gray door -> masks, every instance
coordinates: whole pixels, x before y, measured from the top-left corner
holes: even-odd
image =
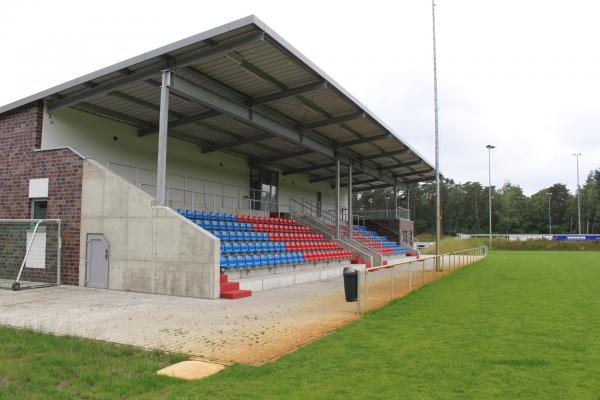
[[[108,288],[108,269],[109,265],[108,261],[109,249],[108,242],[102,234],[87,234],[87,240],[86,263],[86,286],[96,288]]]

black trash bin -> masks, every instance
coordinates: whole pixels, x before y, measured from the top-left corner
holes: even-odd
[[[351,267],[345,267],[343,271],[344,281],[345,297],[347,302],[356,302],[358,294],[358,271]]]

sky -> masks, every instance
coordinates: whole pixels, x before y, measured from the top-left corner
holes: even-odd
[[[256,15],[356,97],[429,161],[434,162],[434,134],[431,3],[427,0],[365,1],[197,1],[55,1],[9,2],[2,5],[2,23],[0,27],[0,46],[2,50],[0,106],[125,59],[251,14]],[[600,166],[600,45],[599,3],[585,0],[554,1],[520,0],[489,1],[475,0],[436,0],[438,64],[440,166],[442,173],[457,182],[478,181],[488,184],[488,143],[498,147],[492,152],[492,184],[499,185],[506,181],[522,186],[527,195],[558,182],[565,183],[573,191],[576,187],[576,160],[572,153],[580,153],[581,182],[589,171]]]

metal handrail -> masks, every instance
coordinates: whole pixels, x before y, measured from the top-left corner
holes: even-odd
[[[201,192],[206,193],[211,193],[207,188],[208,185],[214,185],[218,188],[215,192],[220,192],[220,195],[225,196],[227,191],[233,189],[236,193],[237,197],[243,197],[240,193],[248,193],[249,197],[260,199],[266,198],[270,200],[271,196],[269,192],[251,188],[232,185],[203,178],[193,177],[182,175],[169,173],[166,178],[173,177],[179,180],[183,188],[177,186],[177,189],[196,191],[192,186],[202,186]],[[156,170],[149,169],[126,164],[119,163],[111,161],[106,161],[106,168],[110,170],[130,181],[139,188],[146,187],[157,187],[152,183],[146,183],[144,177],[144,173],[156,174]],[[115,166],[130,169],[134,176],[130,177],[114,168]],[[148,193],[153,196],[155,193]],[[172,185],[171,188],[175,189]]]

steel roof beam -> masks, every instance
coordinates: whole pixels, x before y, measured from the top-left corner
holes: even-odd
[[[400,178],[405,177],[413,176],[414,175],[421,175],[427,172],[430,172],[435,171],[430,168],[427,169],[419,170],[403,173],[395,175]]]
[[[282,172],[282,175],[289,175],[301,173],[308,172],[315,170],[334,167],[335,166],[335,162],[330,162],[326,163],[318,164],[307,167],[300,168],[287,170]]]
[[[414,161],[402,162],[399,163],[381,167],[386,170],[393,169],[397,168],[408,167],[420,164],[424,161],[422,160],[412,160]]]
[[[328,86],[325,81],[309,84],[293,88],[284,90],[279,92],[268,95],[257,97],[250,100],[250,105],[255,106],[279,100],[304,94],[309,92],[327,88]]]
[[[170,129],[200,121],[214,117],[220,115],[220,113],[213,110],[200,113],[170,121],[168,125]],[[152,125],[144,129],[139,130],[138,136],[144,136],[158,132],[158,125]]]
[[[264,158],[248,162],[250,166],[254,166],[281,161],[287,159],[301,156],[313,153],[313,150],[303,150],[295,152],[281,155],[268,158]]]
[[[101,115],[110,119],[116,120],[139,128],[146,128],[152,125],[148,121],[142,120],[107,108],[84,102],[77,103],[77,108],[89,112]]]
[[[403,154],[409,151],[410,150],[407,146],[406,148],[399,150],[392,151],[379,153],[362,157],[362,160],[371,160],[379,158],[388,157]]]
[[[318,152],[332,159],[336,159],[334,150],[295,130],[279,123],[261,114],[256,112],[245,106],[234,102],[201,87],[195,85],[181,78],[176,77],[173,86],[173,91],[192,99],[197,102],[207,107],[262,130],[273,134],[282,138],[298,144],[307,149]]]
[[[231,148],[243,145],[257,142],[269,139],[274,137],[273,135],[267,133],[261,134],[249,137],[228,142],[220,144],[211,145],[202,149],[202,153],[208,153],[225,150]]]
[[[355,145],[360,144],[371,142],[388,138],[392,137],[390,133],[384,133],[382,134],[376,135],[368,137],[358,138],[360,139],[351,140],[343,142],[336,144],[336,148],[340,148],[347,147]]]
[[[236,39],[205,49],[201,49],[184,55],[172,57],[170,61],[165,62],[144,67],[128,75],[117,78],[88,89],[48,103],[47,108],[49,113],[65,107],[68,107],[81,102],[90,97],[106,93],[124,85],[151,77],[159,73],[163,69],[173,66],[176,68],[184,67],[200,60],[216,57],[230,52],[242,46],[264,40],[264,33],[260,32]]]
[[[333,160],[336,158],[336,150],[327,145],[323,144],[307,135],[294,129],[273,120],[253,110],[248,107],[237,103],[187,81],[185,79],[176,77],[173,84],[172,91],[173,92],[191,99],[205,106],[237,120],[284,139],[292,143],[299,145],[312,152],[316,152]],[[361,163],[355,164],[355,168],[391,184],[395,184],[395,178],[385,175],[380,171],[366,166]],[[353,161],[347,156],[339,154],[345,164]]]
[[[387,184],[388,183],[384,184],[378,185],[363,187],[365,188],[353,188],[353,191],[356,192],[361,192],[370,190],[381,189],[393,186],[395,185]]]
[[[302,126],[302,130],[305,131],[314,129],[330,125],[346,122],[352,120],[361,118],[365,118],[366,116],[365,112],[361,111],[360,112],[356,112],[324,120],[306,124]]]
[[[369,183],[379,182],[380,180],[376,178],[369,178],[371,179],[361,180],[357,180],[359,181],[354,180],[352,181],[352,185],[368,184]],[[348,186],[348,182],[344,182],[346,183],[341,184],[342,187]]]

